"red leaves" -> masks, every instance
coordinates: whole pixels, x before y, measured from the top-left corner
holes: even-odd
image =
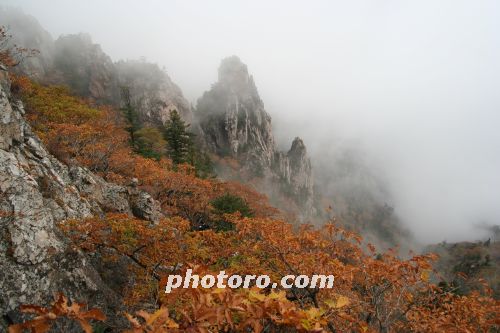
[[[59,318],[64,317],[77,321],[83,329],[85,333],[92,333],[92,327],[89,322],[89,320],[105,321],[106,317],[99,309],[83,310],[87,307],[84,304],[73,302],[69,306],[68,299],[60,293],[50,308],[46,308],[34,305],[23,305],[19,308],[21,312],[38,315],[33,319],[20,324],[16,324],[9,327],[9,333],[21,333],[25,330],[29,330],[34,333],[43,333],[48,332],[53,323]]]

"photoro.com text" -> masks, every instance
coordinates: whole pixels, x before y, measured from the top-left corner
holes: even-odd
[[[165,293],[170,293],[173,289],[180,288],[196,288],[200,287],[205,289],[212,288],[224,288],[228,287],[233,289],[240,288],[249,288],[254,285],[259,288],[263,289],[268,287],[275,288],[279,286],[284,289],[297,288],[325,288],[332,289],[334,281],[334,275],[313,275],[310,277],[306,275],[287,275],[281,278],[279,284],[277,282],[271,283],[271,278],[267,275],[231,275],[227,275],[225,271],[221,271],[216,275],[208,274],[201,276],[192,273],[192,269],[187,269],[185,276],[179,275],[169,275],[165,287]]]

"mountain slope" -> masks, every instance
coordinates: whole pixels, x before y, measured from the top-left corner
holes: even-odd
[[[26,302],[46,303],[51,300],[54,294],[61,291],[76,298],[85,299],[90,303],[104,308],[117,307],[121,297],[112,291],[103,281],[86,256],[69,244],[60,234],[56,226],[59,222],[69,219],[81,219],[110,212],[118,212],[137,216],[156,221],[162,216],[157,202],[148,194],[137,189],[108,183],[98,176],[79,166],[68,167],[49,154],[24,118],[25,114],[23,104],[10,94],[10,83],[6,69],[2,66],[0,70],[0,210],[1,214],[0,237],[0,312],[5,314]]]

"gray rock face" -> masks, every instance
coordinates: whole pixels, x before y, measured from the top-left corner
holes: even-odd
[[[115,64],[118,82],[121,87],[127,87],[129,90],[132,104],[136,109],[140,115],[143,121],[159,125],[163,125],[167,121],[170,111],[175,110],[179,113],[183,120],[188,123],[192,123],[192,113],[191,108],[188,102],[183,96],[181,89],[173,82],[167,74],[156,65],[142,61],[132,61],[120,61]]]
[[[190,124],[192,120],[192,112],[189,104],[183,96],[179,87],[173,83],[169,76],[155,64],[139,61],[130,60],[113,63],[110,57],[102,51],[100,46],[93,43],[90,36],[86,34],[62,36],[55,41],[54,54],[54,66],[52,70],[48,70],[46,81],[53,83],[63,83],[70,87],[76,93],[82,96],[91,98],[97,102],[112,105],[118,107],[122,106],[121,89],[125,87],[129,90],[131,102],[143,122],[161,125],[165,123],[169,116],[170,111],[177,110],[183,119]]]
[[[121,106],[120,89],[124,86],[129,88],[133,105],[139,113],[141,120],[158,125],[163,124],[167,119],[171,110],[177,110],[186,123],[192,123],[192,111],[189,103],[184,97],[181,90],[159,66],[145,61],[123,61],[113,62],[109,56],[101,49],[100,45],[94,43],[89,35],[84,33],[64,35],[54,41],[48,32],[44,30],[37,20],[19,10],[8,8],[0,8],[0,22],[10,27],[9,31],[16,45],[39,50],[39,55],[25,59],[18,70],[41,82],[68,86],[72,92],[101,104],[109,104],[117,107]]]
[[[19,9],[0,7],[0,19],[1,25],[6,27],[8,34],[12,35],[12,44],[13,44],[40,51],[37,56],[24,59],[17,68],[20,72],[27,73],[32,77],[36,79],[42,79],[47,75],[46,70],[52,66],[52,61],[54,49],[54,42],[51,36],[39,23],[34,17],[24,13]]]
[[[112,104],[119,98],[118,85],[116,78],[114,65],[109,56],[103,52],[100,46],[92,42],[90,35],[81,33],[74,35],[65,35],[58,38],[54,43],[53,62],[53,67],[46,70],[47,75],[43,80],[53,83],[64,84],[70,87],[74,93],[85,97],[90,98],[99,103]]]
[[[107,183],[103,179],[80,167],[68,168],[48,153],[23,118],[24,112],[22,104],[11,100],[9,88],[10,84],[5,69],[1,68],[0,73],[0,314],[6,314],[15,309],[22,303],[44,304],[52,300],[54,293],[63,292],[69,296],[105,308],[116,306],[119,296],[113,293],[103,282],[84,254],[72,248],[59,233],[56,224],[67,219],[80,219],[110,211],[134,214],[139,217],[156,221],[162,216],[157,202],[148,195],[133,187],[125,187]]]
[[[241,62],[238,57],[233,56],[222,60],[219,70],[218,82],[198,100],[195,116],[202,134],[205,145],[213,152],[221,156],[230,156],[237,159],[252,174],[262,176],[275,183],[282,188],[282,192],[295,200],[306,216],[313,214],[313,178],[311,164],[304,144],[301,139],[297,138],[293,141],[292,147],[288,153],[277,151],[272,131],[271,117],[265,110],[252,77],[248,72],[247,66]]]
[[[310,216],[314,213],[313,204],[314,191],[313,190],[314,183],[312,167],[309,157],[308,158],[306,148],[303,142],[300,138],[296,137],[292,143],[290,150],[286,154],[282,152],[277,152],[275,156],[273,167],[274,171],[282,178],[284,185],[284,191],[298,202],[302,203],[301,207],[305,209],[304,216]]]
[[[251,168],[267,168],[271,165],[275,149],[274,139],[272,133],[271,118],[267,113],[259,96],[252,77],[248,73],[247,67],[236,57],[231,57],[223,60],[219,69],[219,81],[213,85],[211,90],[205,93],[198,101],[196,114],[203,133],[203,137],[209,149],[221,156],[229,155],[238,159],[245,165]]]

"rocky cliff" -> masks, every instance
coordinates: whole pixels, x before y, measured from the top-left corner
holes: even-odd
[[[264,104],[259,95],[252,76],[248,72],[247,66],[235,55],[222,60],[218,74],[218,81],[198,100],[195,116],[201,131],[201,136],[208,149],[220,156],[229,156],[239,161],[245,170],[249,171],[250,175],[264,178],[268,186],[269,182],[279,187],[281,193],[294,200],[296,204],[300,207],[304,217],[313,214],[313,180],[311,164],[304,144],[300,138],[295,139],[289,152],[285,153],[277,150],[272,131],[271,117],[264,108]],[[263,190],[271,194],[267,185]]]
[[[192,119],[192,111],[189,103],[184,97],[181,90],[159,66],[145,61],[135,61],[131,60],[115,62],[101,49],[100,45],[94,43],[88,34],[70,34],[61,36],[54,41],[48,32],[44,30],[35,18],[25,14],[21,11],[8,8],[4,9],[0,8],[0,24],[9,26],[13,43],[27,48],[39,50],[39,54],[24,61],[19,69],[23,74],[27,74],[32,78],[45,83],[64,85],[68,86],[72,92],[100,104],[108,104],[118,107],[122,106],[121,89],[125,87],[129,88],[131,101],[138,112],[142,121],[159,125],[164,123],[172,109],[176,109],[186,122],[191,123]]]
[[[198,101],[196,115],[203,130],[205,142],[211,150],[220,155],[228,155],[236,158],[253,168],[264,167],[269,167],[272,163],[275,151],[275,145],[272,133],[271,118],[267,113],[259,96],[252,77],[248,73],[247,67],[236,57],[231,57],[223,60],[219,69],[219,78],[210,91],[206,92]]]
[[[37,56],[24,59],[18,68],[22,73],[27,73],[33,78],[40,80],[48,75],[46,70],[52,67],[54,51],[54,41],[52,37],[40,24],[35,18],[22,12],[21,10],[12,8],[4,8],[0,7],[0,24],[7,28],[7,34],[12,36],[11,44],[14,44],[32,49],[40,51]]]
[[[121,212],[135,215],[153,222],[162,217],[158,203],[147,194],[138,190],[133,186],[126,187],[109,183],[85,169],[77,166],[69,168],[48,153],[39,140],[32,132],[29,125],[24,119],[24,110],[21,102],[14,100],[10,93],[10,83],[5,69],[0,65],[0,312],[5,322],[0,323],[0,329],[17,315],[15,311],[19,304],[28,303],[47,304],[56,292],[62,292],[71,297],[108,309],[118,306],[120,296],[107,285],[85,255],[69,246],[55,225],[69,219],[79,219],[109,212]]]
[[[116,70],[110,57],[102,51],[101,47],[97,44],[93,43],[89,34],[80,33],[75,35],[65,35],[58,38],[54,43],[53,62],[53,66],[46,69],[46,75],[44,81],[57,84],[62,84],[70,87],[75,94],[89,98],[99,103],[108,104],[113,104],[119,101],[119,94]]]
[[[128,87],[132,104],[137,110],[143,121],[155,124],[164,124],[168,118],[170,111],[176,110],[187,124],[192,122],[192,113],[190,105],[187,100],[183,97],[182,91],[158,65],[149,63],[144,61],[132,61],[120,61],[115,63],[117,78],[120,87]]]
[[[301,203],[301,207],[306,208],[305,214],[310,216],[313,212],[313,203],[314,193],[313,189],[314,183],[312,168],[310,160],[307,154],[306,146],[300,138],[296,137],[292,143],[290,150],[286,153],[280,152],[276,152],[272,167],[274,171],[281,179],[281,187],[283,192],[291,197],[296,201]]]

